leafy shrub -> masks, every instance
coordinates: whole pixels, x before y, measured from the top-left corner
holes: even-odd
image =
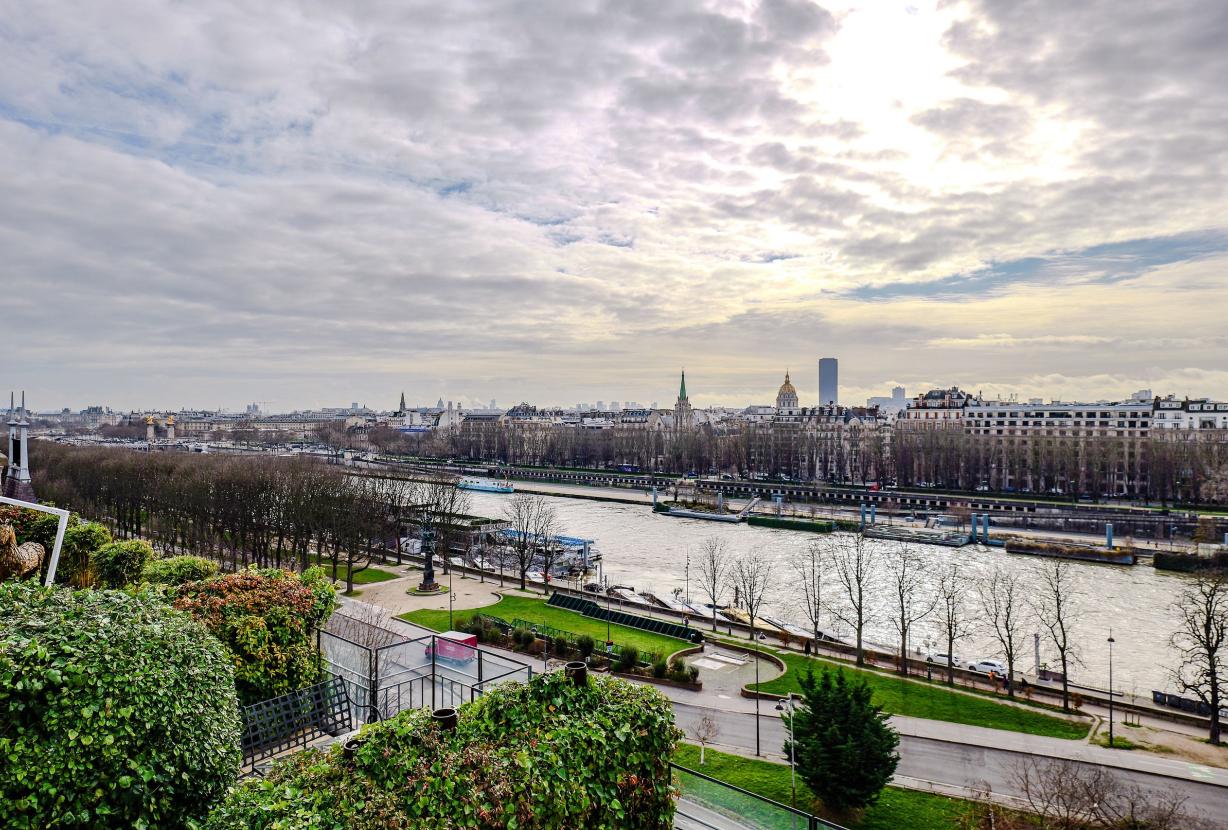
[[[556,672],[526,684],[502,684],[460,710],[457,730],[439,731],[424,711],[408,711],[361,730],[361,745],[351,762],[335,746],[330,752],[306,751],[276,765],[267,777],[242,783],[210,817],[205,830],[272,830],[276,828],[471,828],[475,830],[582,828],[589,830],[656,830],[672,826],[674,806],[668,761],[682,734],[674,725],[670,703],[659,692],[608,677],[593,678],[582,688]]]
[[[653,662],[652,667],[653,676],[658,679],[665,678],[668,668],[667,662],[663,659],[660,659]]]
[[[216,575],[219,571],[218,564],[202,557],[186,555],[182,555],[149,562],[142,571],[141,578],[147,582],[174,586],[206,579]]]
[[[595,648],[595,643],[594,638],[588,635],[580,635],[576,641],[576,647],[582,657],[587,658],[591,656]]]
[[[562,657],[570,653],[573,649],[573,645],[565,636],[559,636],[552,639],[552,650],[557,656]]]
[[[519,627],[514,630],[512,636],[514,644],[519,648],[524,649],[529,647],[536,638],[532,631],[523,627]]]
[[[112,541],[111,532],[104,526],[94,522],[79,522],[74,523],[70,520],[62,542],[60,559],[57,569],[57,581],[66,582],[75,587],[91,587],[97,582],[97,575],[94,569],[92,557],[94,552]],[[46,549],[50,555],[52,549],[49,545]],[[55,532],[53,528],[52,533],[52,546]]]
[[[633,646],[624,646],[621,650],[617,657],[616,668],[621,671],[626,671],[634,669],[638,666],[639,658],[639,653],[637,648]]]
[[[203,818],[209,807],[224,795],[239,770],[240,719],[229,658],[219,642],[188,616],[172,609],[156,594],[41,588],[30,583],[0,584],[0,774],[0,800],[6,828],[184,827],[189,820]]]
[[[323,569],[315,567],[298,576],[288,571],[273,569],[248,569],[201,582],[186,583],[178,588],[174,606],[190,613],[202,622],[228,649],[234,662],[239,699],[244,705],[282,695],[317,682],[322,670],[322,660],[315,643],[313,633],[330,615],[335,604],[335,592]]]
[[[698,669],[692,666],[688,666],[681,657],[675,657],[670,661],[668,673],[668,677],[673,680],[680,682],[695,682],[698,677]]]
[[[137,581],[146,565],[154,558],[154,551],[146,541],[136,539],[104,544],[91,554],[91,565],[98,581],[104,587],[119,588]]]

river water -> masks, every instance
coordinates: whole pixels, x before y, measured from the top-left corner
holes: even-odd
[[[797,581],[788,562],[791,555],[813,543],[833,545],[835,536],[661,516],[644,506],[571,498],[546,496],[557,515],[560,533],[594,540],[603,557],[603,569],[611,584],[623,584],[669,596],[675,588],[684,588],[688,550],[695,558],[706,538],[723,538],[732,557],[758,549],[774,562],[774,588],[765,603],[765,613],[791,620],[804,628],[809,627],[795,588]],[[1156,570],[1147,564],[1130,567],[1071,562],[1077,588],[1078,616],[1072,628],[1079,645],[1081,664],[1071,668],[1072,680],[1105,689],[1108,684],[1108,636],[1112,628],[1114,685],[1118,691],[1148,695],[1151,689],[1171,690],[1170,672],[1176,656],[1168,641],[1175,619],[1170,607],[1188,577]],[[956,557],[972,577],[986,572],[999,560],[1031,581],[1041,560],[980,546],[957,548],[915,545],[935,573]],[[889,645],[899,640],[890,620],[887,576],[884,571],[879,591],[880,612],[867,628],[866,639]],[[1041,632],[1041,660],[1056,667],[1056,655],[1047,647],[1039,624],[1029,622],[1025,645],[1020,651],[1018,666],[1029,673],[1034,664],[1032,632]],[[955,650],[964,660],[1000,656],[985,631],[975,633]],[[508,496],[473,492],[470,513],[501,518]],[[923,647],[925,638],[940,638],[937,619],[919,622],[910,635],[911,645]],[[836,582],[831,578],[823,589],[823,604],[838,602]],[[899,546],[892,541],[866,540],[887,555]],[[690,594],[692,601],[706,601],[694,577],[694,558]],[[823,628],[845,634],[849,631],[833,618],[827,618]],[[978,608],[975,596],[969,596],[969,608]]]

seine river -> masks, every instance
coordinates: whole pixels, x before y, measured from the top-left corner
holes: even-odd
[[[603,569],[610,582],[667,595],[684,586],[688,551],[696,555],[705,539],[716,536],[724,540],[734,557],[758,548],[775,562],[775,588],[764,612],[808,626],[796,595],[789,557],[813,543],[833,544],[830,536],[653,515],[649,507],[565,497],[546,497],[556,511],[561,533],[595,540],[603,556]],[[1175,656],[1168,642],[1173,626],[1170,607],[1187,577],[1154,570],[1149,564],[1127,567],[1073,562],[1079,591],[1079,616],[1073,628],[1080,643],[1082,664],[1071,670],[1072,680],[1102,688],[1108,688],[1108,637],[1111,626],[1114,639],[1114,682],[1119,691],[1148,695],[1151,689],[1172,690],[1169,675]],[[1030,578],[1040,559],[1004,553],[1000,548],[973,547],[951,548],[924,545],[916,547],[938,571],[953,557],[961,560],[970,574],[982,573],[1000,559]],[[885,582],[880,590],[882,606],[879,616],[868,628],[867,639],[888,645],[898,640],[889,618]],[[502,516],[507,496],[473,492],[471,513],[494,517]],[[990,639],[980,632],[955,649],[965,659],[999,656]],[[922,622],[909,637],[913,646],[921,646],[926,637],[938,638],[938,624]],[[1018,663],[1027,672],[1033,669],[1032,625]],[[691,601],[706,601],[695,582],[692,562]],[[1041,637],[1041,660],[1056,663]],[[833,579],[823,595],[838,601]],[[824,628],[841,633],[838,621],[826,620]],[[889,552],[896,543],[867,540]],[[970,607],[976,608],[975,598],[969,597]]]

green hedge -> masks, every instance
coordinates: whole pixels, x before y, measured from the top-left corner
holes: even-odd
[[[105,526],[94,522],[73,522],[71,516],[61,546],[61,553],[56,576],[56,582],[66,582],[75,587],[91,587],[97,582],[97,574],[94,567],[93,556],[94,552],[112,541],[111,533]],[[53,548],[46,547],[49,556]],[[54,541],[54,530],[51,537]]]
[[[830,520],[816,520],[750,515],[747,520],[748,525],[780,529],[796,530],[809,532],[826,533],[831,532],[834,528],[834,522]]]
[[[352,828],[359,830],[394,828],[471,828],[475,830],[583,828],[587,830],[666,830],[672,826],[674,807],[669,762],[682,733],[674,726],[670,702],[655,689],[634,686],[612,677],[593,677],[587,687],[576,687],[559,672],[523,684],[505,683],[460,709],[459,724],[454,732],[439,731],[425,711],[406,712],[361,730],[361,746],[350,762],[336,745],[329,753],[307,751],[276,765],[267,778],[243,783],[209,818],[206,830],[280,830],[284,828]]]
[[[106,543],[90,554],[92,568],[100,585],[109,588],[119,588],[137,581],[145,567],[155,556],[153,549],[146,541],[135,539],[125,541]]]
[[[335,590],[322,568],[312,567],[299,576],[285,570],[252,568],[200,582],[189,582],[176,589],[175,607],[190,613],[202,622],[224,645],[232,655],[240,701],[245,705],[282,695],[317,682],[322,672],[322,661],[313,633],[330,615],[335,605]]]
[[[181,555],[153,561],[147,564],[141,574],[141,578],[146,582],[176,586],[188,582],[200,581],[217,575],[219,568],[217,563],[198,556]]]
[[[199,624],[152,593],[41,588],[30,583],[0,583],[0,823],[9,828],[184,827],[189,820],[199,819],[224,795],[238,773],[240,724],[232,669],[224,649]]]

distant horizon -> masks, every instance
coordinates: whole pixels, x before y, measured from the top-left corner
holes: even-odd
[[[956,382],[911,387],[903,383],[890,383],[878,394],[850,398],[844,388],[840,389],[840,405],[848,407],[865,406],[869,397],[889,398],[893,386],[904,386],[906,402],[930,390],[957,387],[974,395],[981,394],[987,400],[1009,400],[1012,394],[1020,403],[1039,397],[1045,404],[1055,400],[1076,403],[1095,403],[1103,401],[1124,401],[1141,390],[1150,389],[1153,397],[1198,398],[1225,401],[1228,397],[1205,393],[1182,393],[1143,385],[1117,395],[1099,396],[1063,396],[1027,394],[1011,391],[988,392],[986,387],[975,388]],[[241,414],[252,401],[235,405],[120,405],[102,400],[78,405],[40,406],[28,400],[29,411],[53,414],[68,408],[75,413],[91,406],[109,407],[113,412],[147,411],[154,412],[203,411]],[[595,407],[599,399],[608,409],[614,400],[624,407],[632,400],[642,408],[651,408],[654,399],[658,409],[671,409],[677,397],[676,384],[672,393],[654,398],[608,397],[546,402],[520,398],[495,399],[498,409],[507,410],[522,403],[541,408],[572,409],[581,402]],[[339,401],[297,406],[261,405],[261,413],[277,414],[328,409],[347,409],[354,403],[378,412],[394,411],[398,408],[400,392],[396,392],[390,405],[383,404],[383,398],[363,400],[341,395]],[[721,408],[741,409],[752,406],[774,406],[778,385],[758,399],[741,401],[717,400],[709,401],[692,391],[692,379],[688,372],[688,398],[696,409]],[[440,399],[466,409],[486,409],[492,397],[439,395],[415,398],[406,390],[406,406],[410,409],[434,407]],[[816,381],[811,397],[791,371],[791,379],[799,394],[800,405],[807,408],[819,406]],[[8,403],[4,401],[0,408],[7,411]]]

